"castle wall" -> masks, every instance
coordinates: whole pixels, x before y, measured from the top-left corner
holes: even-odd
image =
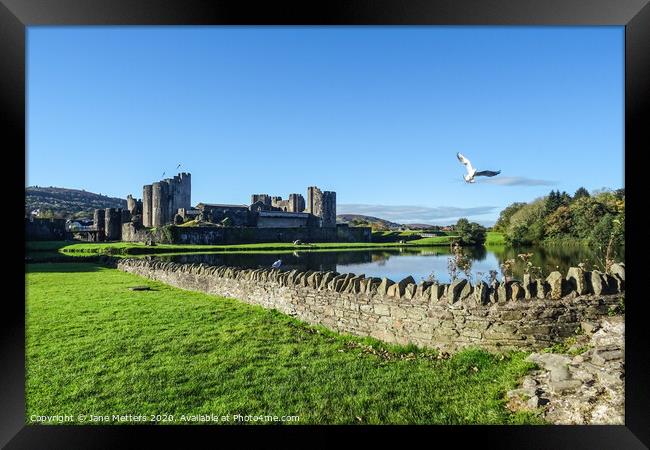
[[[143,185],[142,211],[142,222],[145,227],[151,227],[153,222],[152,185]]]
[[[289,194],[288,204],[289,202],[289,207],[288,212],[305,212],[305,200],[303,196],[299,194]]]
[[[570,288],[572,277],[555,272],[556,278],[565,281],[565,287],[556,292],[556,287],[547,281],[548,293],[539,297],[524,298],[529,288],[512,282],[504,289],[492,289],[486,284],[471,285],[465,280],[458,280],[450,285],[424,282],[416,284],[411,276],[396,283],[389,279],[367,278],[363,275],[310,271],[305,272],[270,269],[245,269],[131,259],[117,261],[118,269],[185,289],[238,299],[247,303],[274,309],[314,325],[322,325],[336,331],[362,336],[371,336],[390,343],[409,344],[452,351],[467,347],[479,347],[489,350],[537,350],[560,342],[573,335],[583,321],[595,321],[609,314],[623,299],[621,279],[593,272],[581,273],[582,281],[598,280],[608,286],[608,291],[602,291],[601,284],[592,286],[588,281],[584,286],[585,295]]]
[[[32,218],[25,218],[25,237],[27,241],[38,240],[64,240],[67,238],[68,234],[65,227],[66,219],[54,219]]]
[[[251,197],[251,204],[257,203],[258,201],[263,203],[265,205],[270,207],[271,205],[271,197],[267,194],[252,194]]]
[[[121,240],[122,218],[122,208],[105,208],[105,236],[106,240],[110,241]]]
[[[169,184],[161,180],[161,182],[156,182],[152,184],[152,221],[151,226],[158,227],[165,225],[169,222],[168,192]]]
[[[158,231],[138,227],[131,223],[123,225],[122,234],[122,240],[128,242],[146,242],[150,240],[157,243],[205,245],[285,242],[289,243],[299,239],[305,243],[328,242],[370,242],[370,228],[358,227],[351,227],[347,231],[340,227],[319,228],[315,227],[285,228],[222,227],[185,227],[169,226],[165,235],[161,235]]]
[[[105,209],[95,209],[93,215],[93,226],[98,230],[102,230],[102,232],[105,228]]]
[[[336,192],[330,191],[326,191],[322,193],[321,200],[321,207],[322,227],[336,227]]]
[[[133,215],[137,215],[137,199],[133,198],[131,194],[127,195],[127,208],[129,212]]]
[[[191,202],[191,174],[183,172],[179,174],[180,181],[179,202],[177,208],[182,208],[189,209],[192,207]]]

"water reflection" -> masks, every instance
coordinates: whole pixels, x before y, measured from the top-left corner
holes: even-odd
[[[156,259],[181,263],[203,263],[216,266],[222,265],[252,269],[269,267],[278,259],[283,259],[282,270],[299,270],[336,271],[342,273],[364,274],[368,277],[387,277],[397,281],[410,275],[418,281],[428,278],[431,273],[435,274],[436,279],[442,282],[449,282],[448,265],[450,250],[444,247],[417,249],[405,248],[378,250],[299,251],[290,252],[178,254],[165,256],[155,256]],[[565,272],[570,267],[583,262],[593,265],[598,258],[594,252],[584,247],[527,247],[515,248],[502,246],[485,248],[481,247],[463,249],[473,262],[471,272],[474,279],[487,277],[490,270],[496,270],[501,273],[500,266],[506,260],[515,258],[513,273],[516,278],[522,278],[525,265],[516,255],[524,253],[533,253],[531,260],[534,266],[541,266],[544,276],[554,270]]]

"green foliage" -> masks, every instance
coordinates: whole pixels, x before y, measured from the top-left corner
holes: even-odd
[[[485,243],[486,237],[486,228],[477,223],[471,222],[464,218],[460,218],[455,227],[455,233],[458,235],[461,245],[470,246],[481,245]]]
[[[486,234],[486,239],[485,244],[488,245],[503,245],[507,242],[505,240],[505,236],[503,233],[494,231],[488,231]]]
[[[160,230],[164,237],[165,241],[166,242],[172,244],[174,241],[174,225],[165,225],[160,228]]]
[[[274,311],[225,298],[178,289],[134,275],[90,264],[29,264],[26,279],[26,418],[35,415],[80,414],[108,415],[119,414],[171,414],[178,418],[182,414],[262,414],[299,416],[298,424],[482,424],[537,423],[535,418],[514,415],[505,408],[505,395],[532,366],[521,352],[497,355],[470,348],[447,358],[437,358],[436,352],[411,346],[392,346],[373,339],[338,334],[319,327],[314,327]],[[129,291],[128,286],[148,284],[150,291]]]
[[[517,208],[512,205],[502,212],[502,216],[509,217],[505,231],[506,242],[514,245],[546,244],[556,242],[583,242],[600,251],[603,260],[608,249],[620,249],[624,244],[624,235],[625,205],[624,190],[612,191],[602,191],[591,195],[583,188],[579,188],[572,199],[566,192],[552,191],[547,196]]]
[[[523,202],[515,202],[507,207],[503,210],[501,212],[498,219],[493,228],[494,231],[504,232],[508,229],[510,222],[511,217],[518,211],[527,204]]]

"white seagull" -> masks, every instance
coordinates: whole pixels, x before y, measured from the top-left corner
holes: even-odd
[[[282,263],[282,260],[280,259],[276,261],[271,265],[271,268],[276,269],[280,267]]]
[[[457,157],[461,163],[465,165],[467,172],[467,174],[463,176],[464,180],[468,183],[475,183],[475,176],[483,176],[492,177],[498,175],[502,171],[494,171],[486,170],[478,172],[471,164],[471,162],[464,156],[460,153],[457,153]]]

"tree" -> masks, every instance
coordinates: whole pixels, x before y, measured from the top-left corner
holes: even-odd
[[[574,194],[573,199],[574,201],[582,197],[590,197],[588,190],[583,187],[579,187]]]
[[[553,213],[546,217],[545,222],[544,230],[545,237],[559,237],[563,235],[567,235],[571,233],[573,224],[572,221],[571,211],[569,207],[562,205],[556,209]]]
[[[455,231],[459,238],[461,245],[471,246],[476,245],[480,245],[484,243],[486,238],[486,228],[477,223],[471,222],[464,218],[460,218],[455,227]]]
[[[554,212],[561,204],[561,199],[559,191],[552,190],[546,198],[545,203],[544,215],[548,215]]]
[[[493,228],[496,231],[505,232],[509,226],[511,217],[518,211],[525,206],[526,206],[526,202],[515,202],[510,205],[503,210],[501,212],[498,219]]]

